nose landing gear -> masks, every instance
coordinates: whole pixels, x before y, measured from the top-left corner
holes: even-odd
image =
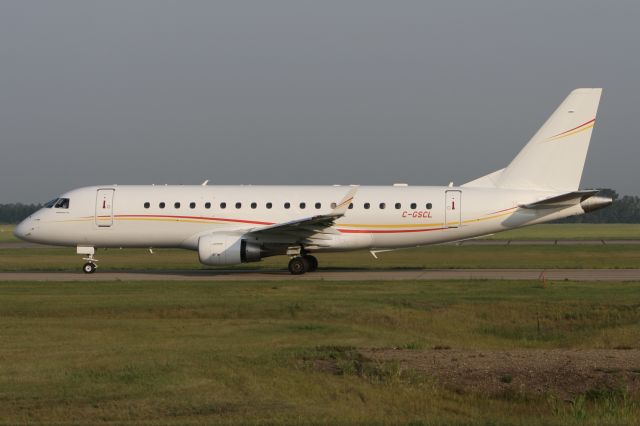
[[[97,268],[97,266],[96,264],[91,262],[88,262],[83,265],[83,272],[87,274],[91,274],[95,272]]]
[[[93,257],[95,253],[95,248],[87,246],[77,246],[77,254],[88,255],[82,259],[86,261],[82,268],[82,271],[87,274],[91,274],[95,272],[97,268],[97,264],[98,260]]]

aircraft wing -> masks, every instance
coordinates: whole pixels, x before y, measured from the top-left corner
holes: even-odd
[[[599,192],[599,190],[579,190],[551,197],[531,203],[519,205],[519,207],[527,209],[536,209],[555,208],[577,204],[593,196]]]
[[[344,215],[355,195],[358,187],[353,187],[346,195],[335,207],[330,213],[312,216],[285,222],[279,223],[249,231],[248,235],[261,238],[272,237],[284,237],[294,241],[300,241],[319,233],[327,233],[328,229],[333,226],[336,220]]]

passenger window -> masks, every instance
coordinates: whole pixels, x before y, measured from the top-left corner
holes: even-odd
[[[316,209],[320,209],[321,207],[321,203],[317,202],[316,204],[315,202],[315,207]]]
[[[306,203],[302,202],[299,205],[300,209],[305,209],[306,207]]]
[[[353,203],[350,203],[348,209],[353,209],[354,206]]]
[[[210,209],[211,205],[211,204],[210,202],[206,202],[205,204],[205,208],[208,209]]]
[[[220,206],[221,209],[225,209],[226,207],[226,202],[222,202],[221,201]]]
[[[190,204],[190,208],[193,209],[196,207],[196,203],[195,202],[191,202]]]
[[[161,202],[160,201],[159,206],[160,209],[164,209],[165,207],[165,202]]]
[[[271,202],[267,202],[266,204],[266,208],[269,209],[273,208],[272,207],[272,203]]]
[[[256,202],[252,202],[251,204],[251,208],[253,209],[257,208],[257,204]]]
[[[331,208],[334,209],[338,206],[337,205],[334,201],[332,204],[331,202]]]
[[[291,208],[290,207],[290,203],[289,202],[285,202],[284,204],[284,208],[287,209]]]
[[[177,209],[179,209],[181,205],[181,203],[179,202],[175,202],[174,204],[174,208]]]
[[[144,208],[146,209],[150,208],[150,204],[149,202],[145,202],[144,204]]]
[[[415,209],[417,208],[417,204],[415,203],[411,203],[410,207],[412,208],[410,209]]]
[[[395,203],[395,209],[401,209],[401,203]]]
[[[235,207],[237,208],[235,209],[240,209],[242,207],[242,203],[240,202],[236,202]]]
[[[432,209],[432,203],[427,203],[426,205],[426,209],[428,210]]]
[[[384,203],[380,203],[379,206],[380,209],[384,209],[386,208],[386,204]]]
[[[366,202],[368,203],[364,203],[364,209],[369,209],[370,207],[370,203]]]

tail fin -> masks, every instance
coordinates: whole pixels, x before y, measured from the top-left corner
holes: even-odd
[[[494,184],[500,188],[548,190],[567,192],[578,189],[602,91],[600,88],[582,88],[572,91],[564,101],[506,168],[500,174]]]

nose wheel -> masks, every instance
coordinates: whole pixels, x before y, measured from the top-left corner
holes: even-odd
[[[91,274],[95,272],[97,268],[97,266],[96,264],[91,262],[88,262],[83,265],[83,272],[87,274]]]
[[[94,258],[95,248],[91,247],[78,247],[78,253],[88,255],[82,259],[86,261],[81,270],[86,274],[91,274],[95,272],[97,268],[97,264],[98,260]]]
[[[303,274],[307,272],[315,272],[318,267],[318,261],[316,257],[309,255],[304,255],[293,257],[290,261],[288,267],[289,272],[294,275],[299,275]]]

